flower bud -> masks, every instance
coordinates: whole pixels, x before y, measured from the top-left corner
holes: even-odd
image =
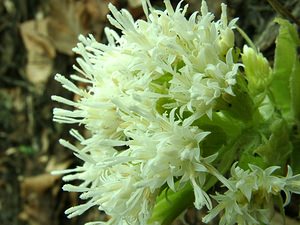
[[[221,38],[219,42],[220,50],[224,55],[226,54],[228,50],[232,48],[234,45],[234,34],[233,30],[227,27],[227,28],[223,30],[220,36],[221,36]]]
[[[268,61],[262,54],[257,52],[252,48],[249,47],[245,45],[243,48],[242,60],[244,65],[245,72],[247,81],[248,81],[248,87],[251,94],[255,95],[263,91],[269,84],[271,80],[272,71],[269,65]]]

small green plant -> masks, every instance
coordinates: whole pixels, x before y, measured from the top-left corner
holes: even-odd
[[[66,184],[63,190],[81,193],[80,198],[87,200],[84,204],[70,208],[66,212],[71,217],[79,215],[91,207],[97,207],[112,218],[107,222],[92,222],[87,224],[163,224],[169,224],[182,212],[193,204],[198,209],[206,207],[208,211],[202,222],[207,223],[218,216],[220,225],[242,225],[269,224],[276,204],[282,209],[290,202],[291,193],[300,194],[300,175],[293,175],[293,171],[300,174],[299,154],[300,100],[300,64],[297,52],[300,42],[295,26],[283,19],[277,19],[280,29],[276,42],[275,61],[272,67],[268,61],[252,44],[240,50],[233,45],[237,19],[227,20],[226,5],[222,4],[222,16],[215,22],[213,14],[208,11],[206,2],[202,1],[201,10],[186,18],[187,6],[172,8],[170,1],[165,1],[166,11],[155,10],[148,0],[142,0],[147,20],[134,20],[127,10],[118,11],[113,5],[109,5],[112,15],[108,17],[111,24],[122,31],[121,35],[106,27],[107,45],[99,43],[92,36],[86,37],[80,36],[80,42],[74,51],[81,56],[77,60],[79,67],[73,66],[83,76],[71,75],[72,80],[87,83],[87,89],[81,89],[68,79],[58,74],[55,78],[67,89],[81,97],[77,102],[53,95],[53,100],[72,106],[75,110],[54,109],[54,121],[62,123],[82,123],[91,135],[85,138],[74,129],[70,132],[83,146],[79,148],[62,139],[61,144],[70,149],[83,161],[82,166],[54,173],[67,174],[62,178],[68,182],[79,179],[82,183],[77,186]]]

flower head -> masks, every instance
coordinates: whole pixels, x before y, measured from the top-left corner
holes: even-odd
[[[218,215],[221,211],[225,210],[221,218],[220,225],[225,225],[242,224],[246,225],[261,224],[269,224],[274,212],[273,205],[273,200],[274,196],[280,196],[281,191],[285,192],[286,196],[285,206],[289,203],[291,192],[295,193],[299,193],[300,188],[299,175],[293,176],[290,166],[286,177],[279,177],[273,173],[281,167],[275,166],[270,167],[264,170],[257,166],[249,164],[250,170],[244,170],[234,164],[231,170],[231,178],[228,180],[234,188],[233,190],[229,190],[222,194],[217,194],[214,198],[219,204],[208,213],[203,219],[204,222],[208,222]]]
[[[83,147],[78,148],[63,140],[62,144],[73,151],[75,155],[83,161],[83,165],[74,169],[63,171],[65,181],[79,180],[83,182],[79,186],[65,185],[64,190],[81,192],[80,198],[88,200],[85,204],[66,210],[70,217],[81,214],[90,207],[97,206],[113,218],[107,224],[147,224],[156,197],[161,188],[166,185],[175,191],[189,182],[193,186],[195,195],[195,206],[199,208],[206,206],[212,208],[210,197],[203,189],[207,173],[213,170],[208,165],[215,159],[215,155],[204,158],[200,142],[210,133],[192,125],[193,121],[206,114],[210,116],[213,110],[215,102],[223,93],[234,95],[232,87],[236,82],[236,76],[240,65],[234,62],[232,52],[234,37],[235,19],[228,23],[226,13],[226,6],[222,4],[222,15],[220,20],[214,22],[214,16],[208,12],[206,2],[202,1],[201,14],[194,13],[187,19],[185,15],[188,6],[182,8],[180,4],[174,10],[169,0],[165,1],[166,11],[153,9],[148,0],[143,0],[142,3],[147,19],[135,21],[127,10],[118,11],[113,5],[109,5],[112,15],[108,17],[111,24],[121,31],[121,35],[108,28],[104,29],[109,43],[105,45],[97,42],[91,35],[87,38],[80,36],[80,42],[74,50],[80,56],[77,60],[79,67],[73,67],[84,76],[71,75],[73,80],[87,83],[87,88],[81,90],[71,81],[60,75],[54,77],[66,88],[81,97],[78,101],[71,101],[58,96],[52,96],[55,100],[76,108],[74,110],[54,109],[54,120],[58,122],[83,124],[90,132],[91,136],[85,139],[76,131],[71,132]],[[179,180],[179,185],[175,185],[175,180]]]

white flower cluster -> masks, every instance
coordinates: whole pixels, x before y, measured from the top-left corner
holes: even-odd
[[[293,176],[292,169],[288,166],[288,172],[286,177],[279,177],[273,174],[273,173],[281,167],[273,166],[264,170],[257,166],[249,164],[250,170],[244,170],[234,164],[232,167],[231,172],[232,177],[228,181],[233,189],[228,191],[223,194],[217,194],[214,198],[218,203],[216,207],[210,210],[209,214],[203,218],[203,222],[207,223],[222,212],[220,211],[224,211],[219,224],[222,225],[232,225],[236,224],[243,225],[269,224],[274,212],[274,201],[273,203],[274,196],[280,196],[281,192],[284,192],[286,196],[285,205],[287,205],[290,201],[291,193],[300,193],[300,175]]]
[[[208,12],[206,2],[203,0],[200,15],[196,12],[186,19],[187,5],[182,9],[180,3],[174,11],[169,0],[165,1],[166,11],[157,10],[152,7],[149,0],[143,0],[142,3],[147,19],[135,21],[127,10],[118,11],[113,5],[109,6],[113,17],[108,16],[111,24],[122,31],[122,35],[108,28],[105,29],[108,45],[98,43],[91,35],[87,38],[80,36],[80,42],[74,51],[81,56],[77,61],[80,67],[75,67],[83,76],[71,75],[72,80],[87,83],[87,89],[81,89],[62,75],[56,75],[56,80],[81,98],[77,102],[53,95],[54,100],[72,106],[76,110],[68,110],[60,108],[54,109],[54,120],[58,122],[83,124],[91,133],[90,138],[83,138],[76,130],[71,130],[71,134],[82,144],[81,149],[62,139],[61,144],[72,150],[77,157],[84,161],[83,165],[73,169],[62,171],[65,181],[80,180],[81,184],[77,186],[66,184],[63,190],[79,192],[82,199],[87,199],[86,203],[66,210],[70,217],[78,215],[95,205],[112,217],[106,224],[146,224],[150,216],[157,194],[164,185],[175,191],[183,186],[188,182],[193,186],[195,194],[195,206],[199,208],[203,207],[212,208],[210,196],[202,189],[208,172],[222,179],[209,165],[215,159],[215,155],[204,158],[200,142],[210,133],[192,125],[194,121],[204,115],[210,116],[217,99],[225,93],[233,96],[232,87],[236,82],[235,78],[240,64],[234,62],[232,52],[234,40],[233,30],[236,20],[227,21],[226,6],[222,5],[221,20],[214,21],[214,16]]]

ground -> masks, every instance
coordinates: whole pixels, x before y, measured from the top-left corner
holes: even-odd
[[[113,2],[119,8],[126,7],[137,19],[144,16],[138,0],[73,0],[0,0],[0,7],[0,175],[0,225],[79,225],[95,219],[105,219],[105,215],[93,210],[77,218],[67,219],[64,212],[69,206],[79,204],[77,193],[66,193],[61,190],[62,182],[60,177],[49,174],[53,170],[70,168],[80,163],[72,154],[58,143],[59,138],[68,138],[68,131],[72,126],[63,125],[52,122],[52,109],[58,105],[50,99],[51,95],[67,96],[69,98],[76,98],[62,88],[53,78],[56,73],[68,74],[73,73],[72,66],[75,62],[76,57],[71,50],[76,44],[78,34],[84,34],[93,33],[99,41],[105,41],[103,34],[103,28],[108,25],[106,17],[108,11],[107,6],[108,2]],[[278,14],[266,1],[254,0],[230,0],[222,2],[228,3],[230,18],[239,17],[238,25],[247,32],[262,52],[272,61],[272,56],[274,52],[274,45],[277,29],[272,21]],[[285,210],[288,217],[287,224],[292,225],[300,224],[299,215],[300,198],[293,195],[291,206]],[[300,2],[296,0],[282,0],[287,11],[293,14],[296,19],[300,20]],[[201,213],[190,210],[183,216],[188,224],[201,224]],[[215,14],[219,16],[221,0],[207,0],[210,8]],[[200,0],[188,0],[190,12],[199,10]],[[237,45],[241,47],[244,43],[243,39],[237,34]],[[155,7],[163,7],[162,1],[151,1]],[[275,224],[281,224],[280,216],[276,215]],[[175,224],[182,224],[182,220],[177,220]]]

